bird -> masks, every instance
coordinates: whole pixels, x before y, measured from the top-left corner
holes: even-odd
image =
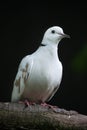
[[[60,85],[62,79],[63,71],[63,67],[58,55],[58,46],[60,41],[64,38],[70,38],[70,36],[64,33],[63,29],[61,27],[57,26],[52,26],[46,30],[44,34],[41,42],[37,50],[31,54],[28,55],[23,58],[20,63],[18,69],[15,79],[13,83],[13,88],[11,98],[11,102],[18,102],[25,99],[28,99],[29,102],[33,102],[39,104],[47,102],[51,100],[51,99],[57,91]]]

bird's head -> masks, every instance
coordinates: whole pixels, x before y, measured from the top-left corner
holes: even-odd
[[[50,28],[46,30],[46,31],[43,38],[42,43],[43,44],[45,45],[50,44],[54,44],[58,45],[58,43],[59,43],[61,39],[66,38],[70,38],[70,36],[64,33],[62,28],[58,26],[54,26]]]

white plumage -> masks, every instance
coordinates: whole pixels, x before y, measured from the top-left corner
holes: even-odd
[[[18,102],[18,101],[23,99],[27,99],[31,102],[40,103],[42,103],[51,99],[55,93],[58,89],[62,78],[62,65],[60,61],[59,60],[57,51],[58,47],[58,44],[61,39],[65,37],[69,38],[69,35],[64,34],[63,29],[57,26],[55,26],[50,28],[49,28],[45,33],[42,41],[39,47],[34,53],[23,58],[19,66],[19,67],[14,83],[11,100],[13,102]]]

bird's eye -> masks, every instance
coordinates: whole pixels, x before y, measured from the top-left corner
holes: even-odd
[[[53,30],[50,32],[54,34],[55,32],[55,30]]]

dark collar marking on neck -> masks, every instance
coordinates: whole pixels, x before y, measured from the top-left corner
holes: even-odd
[[[46,46],[46,45],[41,43],[40,46]]]

